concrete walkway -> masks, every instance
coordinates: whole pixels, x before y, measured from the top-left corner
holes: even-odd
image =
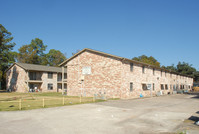
[[[63,134],[129,134],[140,134],[138,133],[147,134],[155,133],[172,132],[176,132],[180,127],[185,119],[189,118],[193,114],[199,111],[199,99],[191,95],[169,95],[171,96],[166,96],[150,98],[129,100],[116,100],[93,104],[88,104],[68,106],[52,108],[41,109],[26,111],[22,111],[0,112],[0,134],[56,134],[54,133]],[[190,130],[189,133],[199,133],[199,129],[197,130]]]

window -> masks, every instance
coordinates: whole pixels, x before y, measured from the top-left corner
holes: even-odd
[[[142,84],[142,90],[147,90],[147,85],[146,84]]]
[[[57,84],[57,88],[60,89],[62,89],[62,84]],[[64,89],[67,89],[67,84],[64,84]]]
[[[62,79],[62,75],[63,74],[59,73],[57,75],[57,81],[61,81]]]
[[[130,71],[133,72],[133,63],[130,63]]]
[[[170,85],[170,90],[172,90],[172,86],[173,87],[171,83]]]
[[[67,73],[64,73],[64,79],[67,79]]]
[[[62,89],[62,84],[57,84],[57,88],[60,89]]]
[[[168,90],[168,86],[169,85],[165,84],[165,89]]]
[[[162,75],[162,69],[161,71],[161,77]]]
[[[155,90],[155,84],[153,82],[153,90]]]
[[[48,72],[48,78],[51,79],[53,78],[53,73],[52,72]]]
[[[161,84],[161,90],[164,90],[164,86],[165,85]]]
[[[48,90],[53,90],[53,84],[52,83],[48,83]]]
[[[133,90],[133,84],[134,83],[130,82],[130,92],[134,91]]]
[[[153,75],[155,75],[155,69],[153,67]]]
[[[145,66],[143,66],[142,69],[142,73],[145,73]]]
[[[29,76],[30,80],[36,80],[36,72],[29,72]]]
[[[64,84],[64,89],[67,89],[67,84]]]
[[[62,81],[62,74],[60,73],[58,73],[57,78],[58,81]],[[64,73],[64,79],[67,79],[67,73]]]

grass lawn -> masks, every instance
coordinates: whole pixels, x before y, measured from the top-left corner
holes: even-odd
[[[17,93],[13,92],[11,93],[0,93],[0,111],[12,111],[19,110],[21,107],[21,110],[26,110],[42,108],[62,106],[65,105],[70,105],[86,103],[91,103],[105,101],[103,100],[95,100],[91,97],[81,97],[81,100],[79,96],[63,96],[62,93],[49,93],[51,92],[45,93]]]

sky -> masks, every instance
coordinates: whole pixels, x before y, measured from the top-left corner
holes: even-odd
[[[152,56],[156,58],[162,65],[168,66],[172,64],[176,65],[179,61],[191,63],[198,71],[199,69],[199,4],[199,0],[0,0],[1,5],[0,12],[0,23],[10,32],[14,38],[13,40],[16,44],[14,51],[18,51],[21,46],[30,43],[32,39],[39,38],[43,40],[44,44],[48,46],[46,52],[52,49],[60,50],[61,52],[66,54],[67,58],[71,57],[73,52],[87,48],[96,50],[127,58],[131,58],[143,55]]]

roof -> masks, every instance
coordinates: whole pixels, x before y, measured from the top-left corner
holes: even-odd
[[[144,66],[149,67],[160,70],[171,73],[184,76],[191,77],[191,76],[186,75],[182,74],[169,70],[159,67],[148,64],[141,62],[133,60],[127,58],[121,57],[106,53],[99,51],[94,50],[92,49],[86,48],[82,50],[77,53],[68,59],[67,59],[60,64],[59,66],[62,66],[71,60],[76,57],[80,54],[86,51],[102,55],[109,57],[110,57],[121,60],[122,61],[129,61],[127,62],[138,64]]]
[[[61,73],[62,72],[62,68],[60,67],[47,66],[43,65],[30,64],[24,63],[14,63],[13,65],[9,67],[6,71],[8,71],[12,66],[17,65],[24,69],[25,70],[32,71],[36,71],[51,72],[60,72]],[[66,69],[65,67],[65,71],[66,73]]]

